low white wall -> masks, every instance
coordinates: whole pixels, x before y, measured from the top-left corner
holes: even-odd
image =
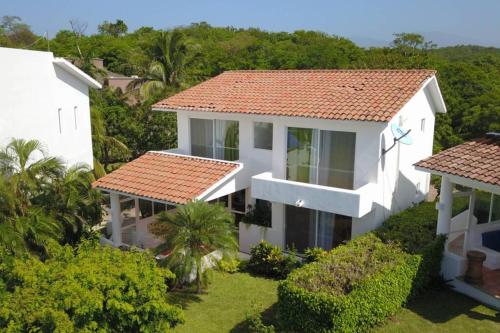
[[[250,253],[251,247],[257,244],[262,240],[267,240],[268,228],[252,224],[249,224],[241,222],[239,224],[239,241],[240,251],[246,253]]]
[[[266,172],[252,177],[252,196],[258,198],[274,202],[281,202],[290,205],[296,205],[297,201],[302,201],[303,205],[302,207],[312,209],[355,217],[361,217],[372,210],[373,200],[376,194],[376,185],[369,183],[355,190],[349,190],[338,188],[297,182],[273,178],[271,172]]]

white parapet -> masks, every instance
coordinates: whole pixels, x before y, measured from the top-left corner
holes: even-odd
[[[370,212],[373,208],[373,204],[376,193],[376,184],[369,183],[355,190],[350,190],[339,188],[273,178],[271,172],[265,172],[252,177],[252,183],[251,188],[253,197],[260,199],[292,205],[296,205],[301,207],[340,214],[359,218]]]

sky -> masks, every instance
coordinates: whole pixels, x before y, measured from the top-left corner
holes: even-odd
[[[91,0],[0,0],[0,15],[19,15],[38,35],[48,32],[49,36],[54,36],[57,31],[69,28],[69,19],[75,19],[88,23],[87,34],[96,33],[98,24],[104,21],[125,20],[130,32],[142,26],[151,26],[157,28],[169,28],[204,21],[214,26],[231,26],[240,28],[255,27],[270,31],[316,30],[349,38],[362,46],[378,46],[388,44],[393,38],[392,34],[399,32],[418,32],[441,46],[460,44],[472,44],[500,47],[500,0],[328,0],[231,0]]]

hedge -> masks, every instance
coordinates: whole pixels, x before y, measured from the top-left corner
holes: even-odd
[[[436,236],[437,218],[437,212],[434,202],[424,202],[417,206],[408,209],[398,214],[393,215],[386,220],[381,227],[375,230],[375,234],[385,242],[396,242],[405,252],[420,256],[422,262],[415,280],[412,295],[415,295],[421,292],[432,282],[440,279],[440,271],[444,245],[445,240],[445,236]]]
[[[421,257],[404,253],[396,244],[386,244],[373,234],[369,233],[335,249],[320,261],[309,264],[292,272],[278,287],[278,308],[280,319],[287,330],[302,332],[354,332],[365,331],[394,313],[405,303],[412,291],[412,286],[421,261]]]
[[[440,266],[445,238],[442,236],[436,237],[437,213],[433,203],[423,203],[417,206],[392,216],[379,228],[372,233],[363,236],[333,250],[319,261],[304,266],[292,272],[286,280],[281,282],[278,288],[278,307],[283,326],[292,331],[305,332],[354,332],[365,331],[394,313],[411,297],[422,291],[432,280],[439,279]]]

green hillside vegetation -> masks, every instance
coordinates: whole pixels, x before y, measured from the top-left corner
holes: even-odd
[[[465,140],[480,136],[487,131],[500,131],[500,49],[465,45],[440,48],[415,33],[400,33],[394,35],[394,40],[390,46],[365,49],[358,46],[348,39],[316,31],[270,32],[255,28],[243,29],[232,27],[213,27],[204,22],[196,23],[165,32],[149,27],[142,27],[130,33],[122,20],[100,24],[96,34],[85,34],[86,25],[78,22],[68,25],[69,29],[60,31],[50,40],[34,35],[20,19],[14,20],[4,17],[0,30],[0,45],[45,50],[49,47],[55,55],[79,59],[81,68],[93,75],[98,75],[98,71],[91,65],[90,59],[95,57],[102,58],[107,69],[113,72],[141,77],[154,82],[154,89],[142,94],[138,104],[133,107],[126,106],[123,96],[104,90],[93,94],[93,104],[100,107],[111,136],[116,136],[131,149],[131,155],[117,154],[108,158],[110,163],[118,163],[148,150],[175,146],[175,119],[173,115],[160,115],[149,110],[151,103],[216,75],[226,70],[243,69],[313,69],[360,68],[431,68],[437,70],[439,82],[448,110],[447,114],[437,116],[435,143],[435,151],[455,145]],[[103,156],[96,156],[102,161]]]

